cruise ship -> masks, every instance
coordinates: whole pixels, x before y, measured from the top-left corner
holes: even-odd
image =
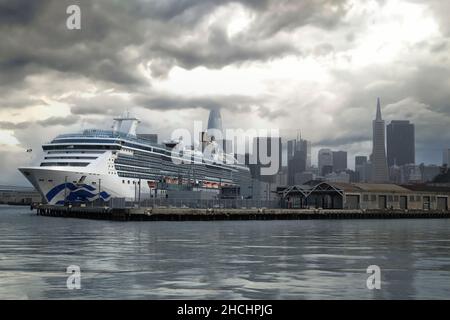
[[[128,114],[115,118],[112,130],[91,129],[78,133],[59,135],[50,142],[42,145],[44,156],[36,166],[18,168],[20,171],[41,194],[46,203],[59,205],[76,202],[108,201],[112,198],[120,198],[131,201],[162,197],[168,198],[171,191],[187,192],[188,196],[196,197],[201,193],[217,197],[223,188],[246,191],[251,183],[251,176],[248,167],[239,163],[232,154],[228,154],[221,148],[217,148],[218,152],[206,157],[204,152],[191,146],[183,147],[180,153],[172,152],[173,148],[179,146],[180,140],[172,140],[159,143],[144,138],[135,133],[140,121]],[[208,125],[221,122],[220,116],[215,109],[210,114]],[[182,154],[184,159],[193,159],[185,163],[180,163],[181,158],[175,159],[178,154]],[[212,139],[206,143],[218,143]]]

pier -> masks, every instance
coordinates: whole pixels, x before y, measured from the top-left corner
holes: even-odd
[[[203,221],[226,220],[299,220],[322,219],[443,219],[450,218],[450,211],[428,210],[342,210],[320,209],[276,209],[254,208],[247,209],[213,208],[206,209],[192,208],[144,208],[146,207],[137,208],[82,207],[59,206],[45,205],[38,205],[33,207],[39,216],[88,219],[122,221]]]

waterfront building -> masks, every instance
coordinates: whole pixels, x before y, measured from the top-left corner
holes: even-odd
[[[389,167],[395,165],[401,166],[408,164],[415,164],[415,131],[414,124],[412,124],[408,121],[393,120],[390,124],[387,125],[387,161]]]
[[[39,192],[32,187],[5,186],[0,186],[0,204],[19,204],[28,205],[34,203],[38,203],[42,202],[42,198]]]
[[[373,171],[371,179],[374,183],[384,183],[389,180],[385,144],[385,122],[382,118],[381,111],[380,99],[378,97],[377,102],[377,106],[376,117],[373,121],[373,141],[372,164],[372,169]]]
[[[332,209],[376,209],[389,210],[393,209],[430,210],[448,210],[450,194],[450,187],[446,186],[409,185],[405,186],[393,184],[348,183],[334,182],[323,182],[311,181],[301,185],[296,185],[280,188],[277,191],[282,207],[287,208],[296,208],[311,209],[315,208]]]

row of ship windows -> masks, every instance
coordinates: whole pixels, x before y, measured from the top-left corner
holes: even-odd
[[[133,160],[127,159],[119,158],[114,162],[117,164],[132,165],[146,167],[150,167],[161,166],[161,163],[155,162],[146,162],[137,160]]]
[[[161,175],[155,175],[137,174],[131,173],[119,172],[118,175],[119,177],[126,178],[144,179],[153,180],[157,180],[161,179]],[[217,179],[209,177],[209,180],[214,181],[214,180],[218,183],[232,183],[232,181],[227,179],[221,180],[223,179]],[[124,184],[132,184],[127,182],[130,180],[122,180],[123,185]],[[133,184],[137,183],[139,182],[135,182]]]
[[[81,167],[85,167],[90,164],[87,162],[44,162],[40,164],[40,167],[45,167],[62,166]]]
[[[172,170],[173,174],[192,175],[206,175],[221,178],[230,178],[230,175],[220,174],[216,172],[212,171],[213,172],[206,170],[196,170],[193,172],[190,170],[180,170],[177,168],[178,170]],[[149,169],[132,167],[128,167],[122,166],[116,163],[116,170],[126,171],[131,172],[145,173],[156,174],[160,174],[162,170],[156,169]]]
[[[122,180],[122,183],[125,184],[131,184],[136,185],[134,184],[139,185],[140,185],[140,181],[131,181],[130,183],[130,180]]]
[[[50,151],[46,154],[80,154],[102,154],[105,152],[103,151],[84,151],[78,150],[80,151]]]
[[[171,151],[163,150],[145,146],[135,144],[127,142],[121,140],[117,140],[95,139],[56,139],[51,142],[54,143],[96,143],[117,144],[121,144],[122,146],[126,146],[138,149],[142,149],[147,151],[154,152],[162,154],[169,155],[171,154]]]
[[[44,151],[53,150],[58,150],[77,149],[90,149],[111,150],[120,150],[121,148],[120,146],[114,145],[47,145],[42,147]]]
[[[78,184],[80,182],[75,180],[71,182],[74,184]],[[98,183],[94,181],[91,182],[92,185],[96,185]],[[39,182],[43,182],[46,180],[44,179],[40,178],[39,181]],[[47,180],[49,182],[53,182],[53,179],[48,179],[50,180]]]
[[[145,179],[155,179],[157,175],[139,174],[124,172],[118,172],[118,176],[121,177],[128,178]]]
[[[156,174],[161,171],[159,170],[144,169],[132,167],[126,167],[119,165],[116,164],[116,170],[127,171],[135,172],[150,173],[154,173]]]
[[[172,153],[171,151],[163,150],[156,150],[155,148],[154,152],[158,154],[164,160],[172,162]],[[142,152],[138,151],[134,151],[134,155],[138,157],[140,157],[147,158],[152,156],[153,155]],[[196,161],[200,162],[205,160],[198,156],[195,156]],[[176,154],[174,155],[178,156],[180,155]],[[191,159],[192,161],[192,156]]]
[[[114,140],[98,139],[55,139],[51,142],[54,143],[110,143],[108,144],[121,143],[117,140]]]
[[[97,159],[97,157],[83,156],[48,156],[43,159],[49,160],[52,159],[69,159],[78,160],[80,159],[93,160]]]

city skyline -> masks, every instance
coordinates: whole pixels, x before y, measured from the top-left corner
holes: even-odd
[[[280,128],[281,135],[287,140],[295,138],[297,131],[301,130],[305,139],[312,142],[311,161],[317,164],[317,151],[323,148],[348,151],[348,168],[353,168],[355,155],[370,155],[372,138],[370,122],[373,118],[373,102],[379,95],[383,100],[383,115],[388,124],[392,120],[406,120],[414,123],[416,131],[416,162],[440,164],[443,150],[449,148],[450,134],[446,128],[450,120],[448,81],[450,66],[447,54],[450,37],[450,26],[445,14],[450,8],[450,3],[443,1],[270,1],[183,1],[167,1],[160,5],[153,1],[132,1],[121,4],[100,0],[93,5],[90,1],[44,1],[40,4],[19,0],[0,5],[9,14],[1,17],[0,70],[0,157],[5,166],[0,171],[2,184],[27,184],[20,173],[5,168],[27,165],[30,159],[27,149],[38,152],[42,143],[61,133],[74,132],[89,128],[109,128],[110,119],[128,109],[143,121],[141,134],[157,133],[160,141],[170,136],[171,131],[195,120],[206,120],[209,109],[221,107],[223,127],[248,128]],[[67,5],[78,3],[82,11],[81,30],[66,29]]]

